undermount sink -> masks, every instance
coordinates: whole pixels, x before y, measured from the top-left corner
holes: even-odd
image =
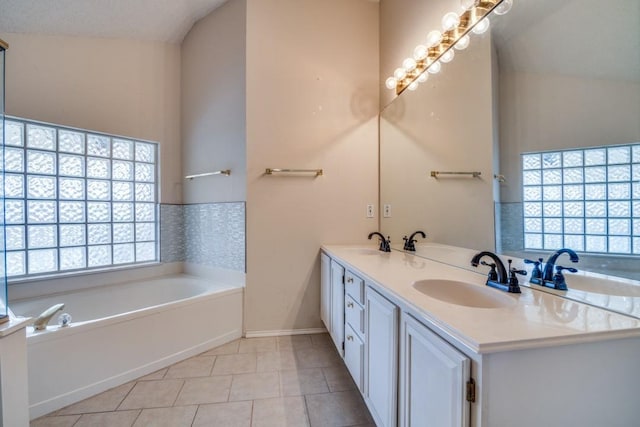
[[[477,308],[506,308],[517,304],[515,299],[494,289],[480,286],[460,281],[439,279],[415,281],[412,285],[416,290],[428,296],[448,303]]]

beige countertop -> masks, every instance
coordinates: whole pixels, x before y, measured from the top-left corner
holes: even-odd
[[[377,246],[354,246],[322,245],[323,251],[369,282],[374,282],[399,303],[408,307],[411,312],[435,328],[443,335],[447,335],[476,353],[486,353],[634,337],[640,337],[640,320],[526,287],[521,287],[522,294],[512,294],[491,288],[486,288],[514,300],[514,304],[504,308],[477,308],[449,303],[429,296],[415,289],[412,285],[415,281],[427,279],[441,279],[462,281],[485,288],[486,268],[476,272],[397,251],[387,253],[363,249],[377,249]]]

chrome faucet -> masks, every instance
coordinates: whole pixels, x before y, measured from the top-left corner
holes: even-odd
[[[381,233],[377,232],[373,232],[368,235],[368,239],[371,240],[374,235],[378,235],[380,239],[380,243],[379,250],[385,252],[389,252],[391,251],[390,246],[390,237],[389,239],[385,239],[385,238]]]
[[[46,330],[48,324],[50,320],[57,312],[62,310],[66,306],[62,303],[59,303],[52,306],[47,309],[38,316],[33,323],[34,329],[35,331]]]
[[[426,238],[426,234],[422,231],[416,231],[409,237],[404,236],[403,239],[405,242],[403,249],[406,251],[416,251],[415,245],[416,239],[415,241],[414,237],[419,234],[421,235],[423,239]]]
[[[508,271],[497,255],[488,251],[485,251],[475,254],[471,261],[471,265],[476,267],[480,264],[490,267],[486,283],[486,285],[505,291],[513,293],[521,293],[518,280],[516,274],[526,275],[526,271],[513,268],[511,268],[511,264],[512,260],[508,260],[509,266]],[[490,258],[495,262],[489,263],[480,260],[480,259],[486,256]]]

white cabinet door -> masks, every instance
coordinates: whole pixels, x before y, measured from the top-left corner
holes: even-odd
[[[391,427],[397,425],[397,413],[398,331],[398,307],[368,286],[365,297],[366,301],[365,314],[366,318],[365,329],[366,337],[365,341],[366,349],[365,400],[378,426]]]
[[[362,390],[362,383],[364,360],[364,345],[358,335],[348,323],[345,327],[345,343],[344,358],[345,364],[352,376],[359,390]]]
[[[405,427],[465,427],[469,425],[469,404],[466,400],[466,384],[470,377],[470,362],[468,358],[412,317],[403,313],[402,318],[402,338],[400,354],[400,426]]]
[[[345,268],[333,260],[331,260],[331,325],[330,334],[339,353],[343,358],[344,354],[344,300],[345,296],[344,291],[344,282]]]
[[[331,260],[327,254],[323,253],[321,255],[321,309],[320,316],[328,331],[331,331]]]

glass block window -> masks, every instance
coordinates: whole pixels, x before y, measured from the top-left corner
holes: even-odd
[[[158,144],[14,118],[5,121],[4,171],[5,235],[8,278],[19,278],[158,261],[157,200],[157,170]]]
[[[538,250],[555,250],[566,247],[583,252],[609,254],[640,255],[640,144],[599,147],[556,152],[527,153],[522,155],[523,182],[524,238],[525,249]]]

